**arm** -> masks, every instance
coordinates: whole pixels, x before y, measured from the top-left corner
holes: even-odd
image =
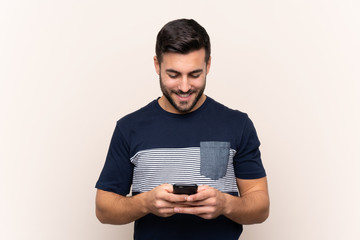
[[[134,221],[150,213],[163,217],[167,217],[175,214],[174,207],[185,201],[185,196],[172,194],[173,190],[172,185],[168,184],[164,184],[155,188],[148,192],[141,193],[135,196],[127,197],[111,192],[109,192],[98,189],[96,197],[96,215],[100,222],[110,224],[126,224]]]
[[[268,192],[267,181],[266,177],[258,179],[248,180],[237,179],[237,182],[240,193],[240,197],[228,196],[228,201],[225,206],[225,216],[236,222],[243,224],[251,224],[264,222],[268,218],[269,212],[269,206],[270,204]]]
[[[192,207],[175,207],[174,211],[178,213],[183,213],[194,214],[206,219],[210,219],[218,217],[219,215],[223,215],[232,220],[240,224],[251,224],[263,222],[267,219],[269,212],[269,200],[267,184],[267,180],[265,176],[264,178],[248,180],[237,179],[237,183],[240,194],[240,197],[230,195],[230,194],[223,193],[214,188],[207,186],[200,186],[197,194],[195,194],[187,198],[187,203]]]

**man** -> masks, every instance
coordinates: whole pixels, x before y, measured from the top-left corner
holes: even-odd
[[[227,108],[204,94],[206,78],[211,66],[210,41],[205,29],[193,20],[181,19],[167,23],[158,33],[154,61],[156,71],[159,76],[163,96],[153,101],[141,109],[122,118],[117,123],[103,170],[97,183],[96,214],[101,223],[118,224],[125,224],[135,221],[134,239],[238,239],[242,231],[242,224],[262,223],[268,216],[269,204],[266,175],[260,158],[259,143],[255,129],[251,121],[245,113]],[[174,183],[191,183],[199,185],[197,192],[191,195],[173,193]],[[132,187],[132,196],[126,196]]]

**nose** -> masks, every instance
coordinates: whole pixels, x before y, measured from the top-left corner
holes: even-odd
[[[187,92],[191,89],[191,85],[189,80],[187,76],[183,76],[185,77],[181,78],[178,86],[179,90],[185,93]]]

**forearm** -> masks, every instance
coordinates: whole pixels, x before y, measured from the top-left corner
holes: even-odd
[[[269,214],[269,201],[268,192],[259,190],[259,191],[252,192],[240,197],[234,196],[225,193],[226,202],[226,206],[224,211],[224,215],[228,218],[240,224],[252,224],[264,222],[267,218]]]
[[[129,197],[122,196],[115,193],[98,190],[96,198],[96,215],[100,222],[108,224],[126,224],[134,221],[148,214],[143,193],[135,196]]]

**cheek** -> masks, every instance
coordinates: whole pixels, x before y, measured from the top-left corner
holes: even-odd
[[[162,84],[163,87],[168,88],[170,89],[178,87],[177,86],[177,81],[170,78],[166,78],[166,77],[164,78],[160,78],[160,80]]]
[[[196,88],[203,88],[205,86],[206,82],[206,77],[203,78],[194,80],[192,83],[192,86]]]

